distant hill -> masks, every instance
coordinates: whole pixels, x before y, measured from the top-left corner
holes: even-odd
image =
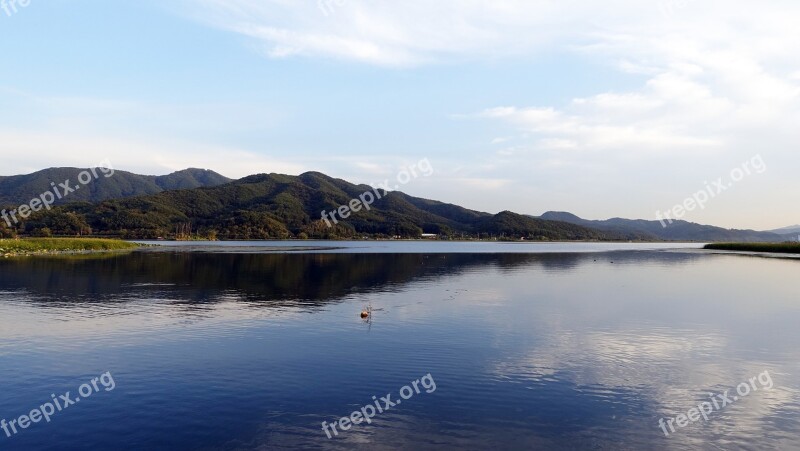
[[[228,239],[268,239],[298,237],[337,239],[367,236],[380,237],[418,237],[425,232],[456,238],[479,238],[553,240],[618,240],[627,238],[619,234],[594,230],[578,225],[527,217],[509,212],[492,215],[437,201],[412,197],[400,192],[378,192],[381,196],[368,208],[352,214],[346,219],[328,220],[330,227],[320,218],[323,211],[332,212],[367,192],[374,192],[371,186],[357,185],[316,172],[309,172],[298,176],[275,174],[258,174],[219,186],[167,191],[148,195],[90,203],[73,203],[33,215],[22,227],[23,233],[32,234],[48,233],[59,234],[90,233],[115,235],[132,238],[181,237],[195,236]]]
[[[546,238],[552,236],[557,236],[561,239],[572,240],[584,240],[588,239],[597,240],[628,240],[630,236],[613,232],[605,232],[561,221],[533,218],[507,211],[495,215],[481,218],[475,223],[475,230],[495,235],[499,234],[516,237],[521,236],[535,238]]]
[[[683,221],[675,221],[665,227],[659,221],[637,220],[614,218],[606,220],[587,220],[567,212],[554,212],[550,211],[540,216],[541,219],[561,221],[592,228],[607,232],[637,234],[655,239],[674,241],[691,241],[714,242],[726,241],[743,242],[765,242],[784,241],[787,237],[775,233],[746,230],[727,229]]]
[[[199,169],[187,169],[162,176],[140,175],[123,171],[115,171],[111,177],[105,177],[103,173],[97,171],[99,177],[72,193],[63,200],[58,200],[55,204],[71,202],[99,202],[105,200],[122,198],[159,193],[166,190],[187,189],[220,185],[232,181],[214,171]],[[0,176],[0,206],[16,206],[29,202],[34,198],[51,189],[51,183],[59,184],[69,180],[72,187],[78,183],[78,175],[86,169],[72,168],[50,168],[30,174],[10,176]]]
[[[772,230],[770,232],[782,235],[793,235],[796,237],[799,233],[800,235],[800,225],[793,225],[795,226],[790,226],[778,229]]]

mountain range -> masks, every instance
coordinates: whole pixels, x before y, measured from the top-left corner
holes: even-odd
[[[772,230],[771,232],[783,235],[787,235],[796,236],[800,233],[800,225],[793,225],[795,226],[790,226],[778,229]]]
[[[140,175],[123,171],[108,171],[111,176],[95,171],[99,175],[81,189],[75,191],[64,199],[56,199],[55,204],[70,202],[98,202],[110,199],[116,199],[157,193],[168,190],[187,189],[225,184],[232,180],[215,172],[208,170],[190,168],[162,176]],[[42,193],[51,189],[51,183],[59,184],[68,181],[74,186],[79,179],[79,174],[85,169],[71,168],[50,168],[25,175],[0,176],[0,205],[18,205],[28,202]]]
[[[566,212],[547,212],[539,217],[543,219],[566,222],[608,232],[627,233],[639,233],[646,239],[672,241],[698,241],[705,242],[716,241],[739,242],[778,242],[787,240],[785,236],[772,232],[765,232],[750,230],[744,230],[728,229],[707,225],[698,224],[680,220],[663,224],[659,221],[637,220],[614,218],[606,220],[587,220]]]
[[[0,235],[100,235],[130,238],[172,238],[251,239],[396,237],[417,238],[424,234],[435,234],[441,238],[462,239],[592,240],[605,241],[783,241],[786,237],[776,233],[726,229],[679,221],[665,228],[657,221],[632,220],[617,218],[604,221],[585,220],[569,213],[549,212],[537,217],[506,211],[494,214],[472,210],[456,205],[410,196],[398,191],[388,192],[365,185],[358,185],[317,172],[310,172],[295,176],[279,174],[260,174],[233,180],[209,170],[189,169],[164,176],[145,176],[117,170],[111,177],[100,177],[66,197],[50,211],[42,210],[10,228],[0,220]],[[11,210],[35,198],[55,184],[68,180],[75,181],[82,170],[75,168],[52,168],[31,174],[0,178],[0,206]],[[368,192],[376,198],[369,206],[335,221],[322,217],[322,212],[334,212]]]

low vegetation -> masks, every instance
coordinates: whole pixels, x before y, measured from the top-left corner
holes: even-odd
[[[800,254],[800,242],[785,242],[783,243],[719,243],[709,244],[705,246],[705,249],[714,250],[741,251],[756,252],[785,253]]]
[[[136,249],[139,245],[125,241],[109,239],[73,238],[27,238],[25,239],[0,239],[0,256],[7,257],[25,255],[36,255],[91,252],[102,252]]]

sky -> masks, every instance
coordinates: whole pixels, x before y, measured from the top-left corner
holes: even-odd
[[[406,193],[492,213],[508,210],[537,215],[549,210],[568,211],[588,219],[619,217],[650,219],[684,204],[683,220],[734,228],[771,229],[800,223],[800,126],[800,26],[800,1],[637,0],[403,0],[136,0],[0,0],[0,175],[14,175],[57,166],[90,167],[108,159],[116,169],[158,175],[190,167],[211,169],[234,179],[257,173],[298,174],[313,170],[356,183],[378,184],[426,158],[434,170],[399,187]]]

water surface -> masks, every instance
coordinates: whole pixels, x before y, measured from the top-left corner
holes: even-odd
[[[107,371],[114,375],[115,390],[101,392],[9,438],[0,430],[0,450],[122,449],[209,450],[286,449],[797,449],[799,436],[800,288],[796,283],[800,261],[707,253],[693,249],[655,251],[650,244],[618,251],[558,243],[543,253],[526,243],[528,253],[496,252],[478,243],[457,243],[459,249],[388,243],[390,253],[368,250],[277,252],[243,251],[241,242],[231,251],[173,248],[96,258],[33,258],[0,260],[0,419],[11,420],[60,395]],[[675,416],[765,371],[770,373],[775,387],[754,392],[699,422],[665,436],[657,420]],[[330,440],[321,429],[322,421],[333,422],[391,392],[395,400],[401,387],[430,373],[437,390],[420,394]],[[369,303],[374,310],[371,322],[360,320],[359,311]]]

